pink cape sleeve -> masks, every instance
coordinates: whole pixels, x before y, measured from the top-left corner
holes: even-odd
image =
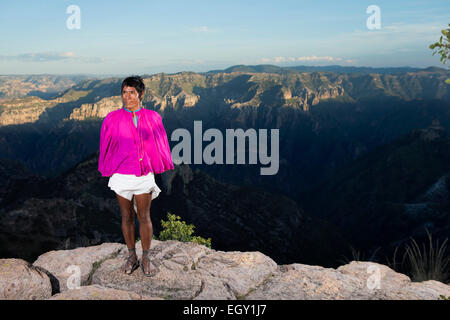
[[[162,117],[157,113],[157,124],[156,128],[157,132],[158,145],[160,146],[159,152],[164,166],[164,171],[169,170],[173,170],[174,168],[173,159],[172,161],[170,146],[169,146],[167,134],[163,125],[162,121]]]
[[[98,164],[98,169],[103,176],[110,176],[110,170],[109,166],[110,166],[111,147],[112,135],[111,133],[110,118],[109,114],[103,119],[100,135],[99,157]]]

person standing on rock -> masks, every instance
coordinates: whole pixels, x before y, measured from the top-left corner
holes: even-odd
[[[107,114],[102,123],[100,138],[98,169],[103,177],[110,177],[108,185],[116,194],[122,216],[122,231],[129,253],[127,260],[121,268],[123,272],[130,274],[139,267],[135,246],[135,215],[137,211],[140,228],[140,235],[143,253],[140,265],[145,276],[152,276],[158,272],[158,267],[153,264],[149,257],[149,253],[153,230],[150,214],[151,201],[157,197],[161,191],[155,181],[155,175],[174,168],[166,132],[163,125],[161,116],[155,111],[142,107],[142,100],[146,86],[140,76],[132,76],[123,80],[121,92],[123,107]]]

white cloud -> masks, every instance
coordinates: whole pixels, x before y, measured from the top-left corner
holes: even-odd
[[[79,61],[87,63],[97,63],[105,61],[105,59],[100,57],[85,57],[79,56],[73,52],[40,52],[36,53],[26,53],[11,55],[0,55],[0,60],[6,60],[8,61],[13,60],[27,62],[51,62],[64,60]]]
[[[214,31],[206,26],[199,26],[197,27],[192,27],[189,29],[193,32],[206,33]]]
[[[296,61],[340,61],[343,59],[341,58],[337,58],[329,56],[327,56],[319,57],[314,55],[312,56],[306,56],[298,57],[297,56]]]
[[[381,29],[377,30],[370,30],[364,27],[353,31],[334,34],[322,37],[305,37],[302,41],[302,47],[297,49],[307,54],[300,56],[278,56],[274,55],[272,58],[266,57],[260,60],[263,63],[282,63],[315,62],[346,64],[354,64],[363,57],[369,59],[387,59],[390,61],[406,59],[412,54],[427,56],[431,56],[432,50],[428,49],[429,44],[438,41],[441,34],[441,30],[446,28],[446,25],[438,22],[420,23],[397,23],[383,24],[382,20]],[[313,55],[318,52],[327,54],[324,55]],[[415,59],[411,56],[409,64]],[[282,53],[281,48],[279,53]]]
[[[207,61],[204,59],[200,59],[196,58],[198,59],[168,59],[169,63],[184,64],[186,65],[201,64],[209,63],[209,61]]]
[[[75,57],[75,53],[71,52],[64,52],[60,54],[61,56],[66,57]]]
[[[339,57],[325,56],[317,56],[313,55],[311,56],[287,57],[280,56],[272,58],[263,58],[262,57],[261,62],[265,63],[269,63],[273,62],[277,63],[291,61],[289,62],[306,61],[318,61],[337,62],[342,61],[345,59]],[[353,61],[348,59],[344,61],[348,63],[353,62]]]

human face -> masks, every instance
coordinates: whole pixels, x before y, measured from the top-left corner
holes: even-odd
[[[133,110],[139,108],[139,102],[140,104],[139,95],[135,87],[124,86],[123,90],[122,91],[122,97],[124,104],[125,105],[127,109]]]

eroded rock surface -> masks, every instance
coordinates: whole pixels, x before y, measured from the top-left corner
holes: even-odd
[[[353,261],[336,269],[300,264],[278,265],[269,257],[259,252],[219,251],[191,242],[151,240],[150,257],[152,264],[158,271],[153,277],[145,277],[140,267],[130,275],[122,273],[120,268],[129,254],[126,245],[118,243],[105,243],[97,246],[83,247],[71,250],[50,251],[40,256],[32,265],[22,259],[0,259],[0,299],[46,299],[59,300],[63,299],[88,300],[147,300],[169,299],[186,300],[234,300],[238,299],[285,300],[405,300],[409,299],[432,300],[450,296],[450,286],[437,281],[412,282],[408,276],[397,272],[384,265],[372,262]],[[141,241],[136,243],[136,251],[140,261],[142,255]]]

